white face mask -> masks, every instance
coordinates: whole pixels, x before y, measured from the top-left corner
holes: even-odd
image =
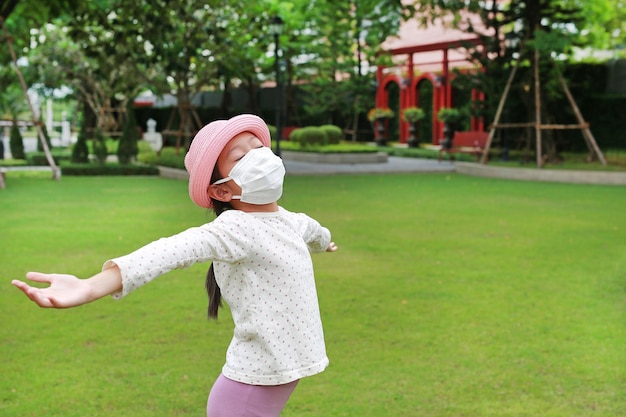
[[[270,148],[265,146],[260,148],[256,148],[249,151],[235,165],[231,170],[227,177],[215,182],[214,185],[221,184],[226,182],[232,179],[242,190],[241,196],[232,196],[233,199],[239,199],[243,202],[258,205],[276,202],[281,196],[285,170],[282,160],[272,152]]]

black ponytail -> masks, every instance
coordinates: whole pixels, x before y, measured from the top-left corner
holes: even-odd
[[[222,305],[221,296],[221,291],[217,283],[214,271],[213,262],[210,266],[206,276],[205,286],[208,296],[208,305],[207,314],[209,319],[217,319],[219,309]],[[232,209],[232,207],[229,203],[211,199],[213,206],[213,210],[216,216],[218,216],[226,210]],[[216,166],[211,180],[211,184],[221,178],[217,169],[217,164]]]
[[[207,273],[205,285],[209,300],[208,307],[208,318],[213,319],[217,319],[218,315],[218,309],[222,306],[221,295],[221,290],[217,284],[214,272],[214,268],[213,264],[211,264]]]

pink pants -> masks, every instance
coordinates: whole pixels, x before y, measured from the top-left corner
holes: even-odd
[[[287,401],[298,383],[298,380],[283,385],[269,386],[251,385],[233,381],[220,374],[213,386],[209,395],[207,406],[207,417],[279,417]]]

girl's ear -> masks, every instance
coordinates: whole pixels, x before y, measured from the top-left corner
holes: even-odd
[[[218,185],[210,185],[207,191],[208,196],[218,201],[225,202],[230,202],[232,198],[232,194],[228,187],[219,183]]]

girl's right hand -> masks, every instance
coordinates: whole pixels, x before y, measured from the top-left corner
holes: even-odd
[[[36,272],[28,272],[26,278],[31,281],[50,284],[44,288],[33,287],[22,281],[13,279],[12,283],[34,302],[41,307],[46,308],[66,308],[78,306],[93,301],[92,294],[92,289],[88,282],[71,275],[61,274],[47,274]]]

